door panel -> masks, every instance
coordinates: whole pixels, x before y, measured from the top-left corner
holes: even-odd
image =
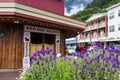
[[[45,34],[44,37],[44,49],[48,48],[47,47],[53,51],[55,51],[55,35],[49,34]]]
[[[39,50],[43,49],[43,34],[41,33],[33,33],[32,31],[31,35],[31,39],[30,48],[30,56],[31,56],[36,52]]]
[[[48,44],[44,43],[44,49],[49,48],[50,50],[55,51],[55,44]]]
[[[36,44],[30,43],[30,56],[31,56],[37,51],[42,49],[43,44]]]
[[[31,37],[30,50],[30,56],[32,56],[32,54],[39,50],[44,49],[44,51],[47,47],[53,51],[55,51],[55,35],[48,34],[38,33],[31,33]]]

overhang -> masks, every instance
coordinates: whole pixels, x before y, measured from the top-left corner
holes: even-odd
[[[51,27],[53,28],[57,27],[59,29],[60,26],[62,29],[62,26],[64,30],[68,31],[69,34],[75,33],[83,31],[85,28],[86,23],[85,22],[74,19],[61,15],[60,15],[53,13],[42,10],[28,6],[13,2],[0,2],[0,15],[1,17],[6,16],[13,16],[11,17],[15,16],[15,20],[17,17],[17,20],[20,20],[22,18],[24,19],[25,17],[25,20],[29,21],[29,19],[32,20],[46,22],[49,24],[54,24],[58,26]]]

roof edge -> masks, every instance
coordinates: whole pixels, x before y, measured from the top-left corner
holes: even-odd
[[[120,3],[119,3],[112,5],[112,6],[107,8],[106,10],[109,10],[114,8],[120,6]]]

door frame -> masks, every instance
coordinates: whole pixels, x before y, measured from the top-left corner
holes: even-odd
[[[24,51],[23,64],[23,68],[26,68],[30,66],[30,61],[29,52],[29,48],[31,36],[31,32],[41,33],[50,34],[54,34],[55,36],[55,47],[56,53],[60,53],[60,31],[58,30],[51,29],[38,27],[34,26],[25,25],[24,28],[24,39],[23,37],[24,41],[23,39],[24,45]]]

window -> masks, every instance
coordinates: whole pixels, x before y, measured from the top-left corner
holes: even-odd
[[[109,19],[115,18],[114,17],[114,12],[113,12],[109,14]]]
[[[111,25],[110,27],[109,25],[109,32],[114,32],[115,31],[114,26],[115,25]]]
[[[120,10],[118,10],[118,16],[120,16]]]
[[[120,24],[118,24],[118,31],[120,31]]]

